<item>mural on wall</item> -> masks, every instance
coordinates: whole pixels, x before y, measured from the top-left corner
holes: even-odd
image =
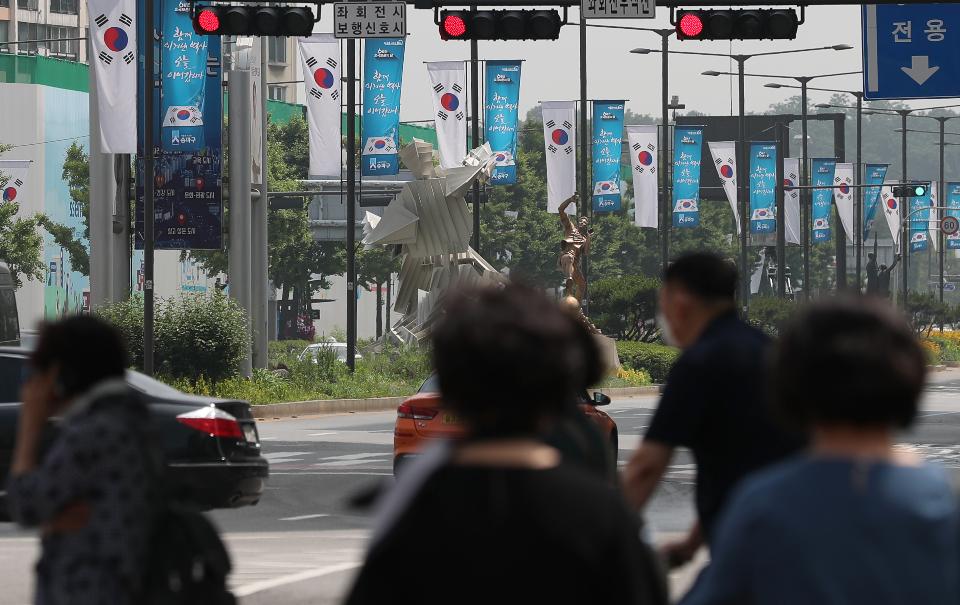
[[[44,107],[56,107],[57,111],[44,111],[43,135],[46,142],[43,157],[43,183],[35,189],[44,196],[44,211],[55,222],[66,225],[82,237],[84,226],[81,207],[71,199],[67,184],[62,177],[63,165],[67,150],[73,142],[78,142],[87,151],[89,147],[88,137],[77,134],[89,132],[88,97],[86,93],[44,86],[41,88]],[[44,317],[49,320],[65,315],[89,310],[89,279],[73,269],[70,264],[69,254],[55,242],[49,233],[44,232],[44,258],[47,274],[44,286]]]

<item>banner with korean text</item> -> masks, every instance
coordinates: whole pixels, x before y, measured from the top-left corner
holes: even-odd
[[[946,196],[945,203],[946,209],[944,212],[946,216],[951,216],[956,218],[960,218],[960,182],[948,182],[946,185]],[[945,241],[946,249],[955,250],[960,249],[960,231],[951,235],[945,235]]]
[[[910,218],[909,223],[910,234],[909,247],[911,253],[925,251],[927,250],[929,243],[929,234],[928,234],[930,215],[931,197],[931,188],[927,187],[925,194],[922,196],[910,197],[908,206]]]
[[[488,60],[486,66],[484,117],[486,140],[490,145],[494,155],[495,165],[490,181],[490,185],[511,185],[517,183],[516,160],[519,97],[521,69],[521,60],[498,61]]]
[[[741,232],[742,228],[739,216],[737,184],[736,143],[732,141],[708,142],[708,146],[711,152],[715,167],[734,217],[738,236]]]
[[[785,158],[783,167],[784,183],[784,230],[786,243],[801,245],[801,236],[802,232],[800,210],[800,201],[801,191],[795,187],[799,184],[800,158]]]
[[[750,232],[756,234],[774,233],[776,229],[776,174],[777,148],[775,143],[767,143],[755,142],[750,144]]]
[[[576,101],[546,101],[541,103],[544,133],[547,182],[547,212],[558,213],[560,204],[576,193],[576,143],[574,125],[576,118]],[[575,213],[576,209],[570,205],[568,212]]]
[[[398,151],[400,146],[399,131],[400,105],[405,46],[405,38],[369,38],[364,42],[362,143],[361,176],[397,175],[399,171]]]
[[[463,60],[426,63],[433,92],[433,104],[435,115],[435,124],[438,142],[440,162],[441,168],[452,168],[461,166],[467,152],[467,128],[465,96],[466,86],[466,68]]]
[[[626,126],[633,179],[635,223],[638,227],[658,228],[658,127],[654,125]]]
[[[867,241],[874,227],[877,211],[880,204],[880,192],[886,176],[888,164],[871,164],[867,163],[865,169],[865,184],[869,185],[863,189],[863,240]]]
[[[622,146],[625,101],[593,101],[593,133],[592,156],[593,212],[606,212],[619,211],[622,205],[620,186],[620,162]]]
[[[160,36],[156,43],[161,85],[154,91],[154,105],[158,110],[157,120],[152,126],[157,149],[154,166],[154,241],[156,249],[221,249],[223,244],[222,163],[222,88],[221,39],[217,36],[199,36],[193,32],[188,5],[178,0],[163,0],[157,4],[154,27]],[[144,184],[143,163],[137,162],[137,197],[135,227],[135,247],[142,250],[144,233]],[[140,142],[144,122],[141,103],[138,123]],[[138,98],[145,98],[144,81],[139,79]],[[139,53],[143,53],[144,40],[140,40]]]
[[[342,162],[341,153],[341,113],[340,41],[331,34],[314,34],[307,38],[299,38],[299,45],[306,92],[309,133],[309,176],[340,178]]]
[[[699,196],[703,134],[704,126],[677,126],[674,130],[673,178],[672,182],[673,226],[680,228],[695,228],[700,225],[699,204]]]
[[[831,237],[831,218],[834,180],[835,176],[836,160],[831,158],[813,158],[812,163],[812,169],[811,182],[814,187],[819,187],[812,190],[812,243],[820,243],[829,241]]]

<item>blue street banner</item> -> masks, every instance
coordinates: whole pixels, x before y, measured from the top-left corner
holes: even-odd
[[[956,218],[960,218],[960,182],[947,182],[946,187],[947,193],[944,205],[948,208],[943,212],[945,216],[951,216]],[[960,232],[954,234],[945,236],[946,246],[947,249],[955,250],[960,249]]]
[[[490,182],[493,185],[512,185],[516,183],[516,164],[515,160],[517,144],[518,110],[521,69],[521,62],[517,60],[495,61],[489,59],[486,63],[485,94],[485,134],[494,154],[495,166]]]
[[[831,221],[834,179],[836,166],[836,159],[816,158],[812,160],[812,186],[821,188],[812,190],[812,243],[828,242],[831,238]]]
[[[156,249],[222,249],[222,96],[221,39],[217,36],[206,37],[194,34],[189,16],[189,4],[178,0],[161,0],[157,4],[154,27],[162,35],[155,43],[156,70],[162,85],[154,90],[154,106],[158,111],[153,127],[155,141],[154,192],[154,237]],[[197,84],[197,79],[177,76],[167,79],[167,73],[178,74],[185,63],[176,59],[184,54],[193,57],[203,55],[202,76],[202,109],[190,104],[201,113],[192,111],[186,122],[197,116],[200,127],[196,122],[188,126],[171,125],[163,109],[197,101],[198,97],[177,99],[166,94],[178,95],[188,88],[183,85],[189,78],[191,91]],[[137,194],[135,236],[135,247],[142,250],[144,230],[144,196],[143,151],[141,147],[137,164]],[[144,69],[141,63],[137,98],[145,98]],[[138,40],[140,58],[144,57],[144,45],[149,36],[141,35]],[[138,127],[142,130],[144,121],[142,111],[143,104],[139,104]],[[170,51],[186,49],[186,53],[167,52],[168,44]],[[174,137],[180,137],[180,144],[173,145]],[[143,11],[143,0],[139,0],[138,10]],[[185,135],[193,138],[184,144]],[[181,119],[174,114],[175,125]],[[203,54],[197,50],[205,44]]]
[[[869,185],[863,189],[863,241],[867,241],[874,226],[877,211],[880,201],[880,193],[886,176],[888,164],[875,164],[867,163],[865,169],[865,179],[864,184]]]
[[[197,152],[204,148],[204,114],[206,95],[206,74],[208,54],[208,42],[213,37],[195,35],[188,6],[173,5],[168,1],[163,3],[161,53],[161,105],[157,106],[161,120],[161,147],[165,151]]]
[[[750,223],[751,233],[774,233],[776,229],[776,175],[777,149],[775,143],[751,143],[750,150],[750,205],[751,219]]]
[[[368,38],[364,44],[362,138],[363,142],[361,166],[361,176],[397,175],[399,171],[398,151],[400,146],[399,133],[399,117],[403,68],[405,52],[405,40],[401,38]]]
[[[674,128],[673,185],[673,226],[680,228],[695,228],[700,225],[699,198],[703,136],[704,126],[678,126]]]
[[[624,101],[593,101],[592,171],[593,179],[593,212],[612,212],[621,210],[620,165],[624,120]]]
[[[931,189],[928,185],[925,195],[917,197],[910,197],[908,206],[910,218],[909,224],[910,234],[909,244],[911,253],[916,252],[926,251],[929,244],[929,227],[931,199]]]

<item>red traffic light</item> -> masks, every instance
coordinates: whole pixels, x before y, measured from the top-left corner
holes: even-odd
[[[216,10],[209,8],[203,8],[197,13],[196,22],[202,32],[209,33],[213,33],[219,30],[220,26],[220,20]]]
[[[442,23],[442,34],[445,39],[462,37],[466,34],[467,28],[464,18],[458,14],[448,14],[444,16]]]
[[[704,26],[703,21],[699,14],[690,12],[683,15],[678,25],[678,32],[682,37],[689,38],[696,38],[703,32]]]

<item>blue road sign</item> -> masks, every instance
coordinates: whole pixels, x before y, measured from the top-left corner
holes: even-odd
[[[864,5],[862,9],[863,49],[863,70],[865,98],[870,100],[891,99],[942,98],[960,96],[960,54],[956,50],[960,40],[960,4],[934,3],[907,3],[900,4]]]

